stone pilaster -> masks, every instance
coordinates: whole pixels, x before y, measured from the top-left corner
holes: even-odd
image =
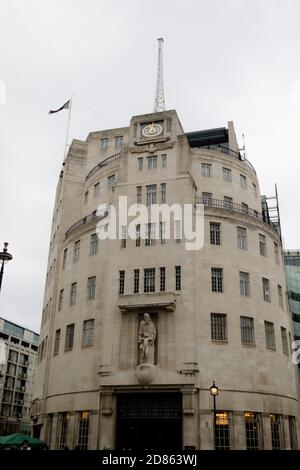
[[[268,414],[263,414],[262,419],[262,428],[263,436],[264,450],[272,450],[271,428],[271,424],[270,415]]]
[[[234,412],[232,417],[233,421],[232,432],[233,437],[232,440],[232,449],[237,450],[246,450],[246,437],[245,422],[244,413],[242,412]]]

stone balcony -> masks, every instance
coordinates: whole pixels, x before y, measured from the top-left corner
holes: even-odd
[[[144,311],[149,310],[164,310],[168,312],[173,312],[176,307],[176,298],[177,294],[174,292],[160,292],[156,293],[152,293],[130,294],[129,295],[125,294],[119,296],[119,301],[118,305],[122,313],[126,313],[138,310]]]

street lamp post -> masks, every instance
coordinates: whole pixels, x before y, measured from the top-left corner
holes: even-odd
[[[8,243],[6,242],[5,241],[3,250],[4,251],[0,252],[0,261],[2,261],[1,265],[0,274],[0,292],[1,290],[2,283],[4,271],[4,266],[8,261],[12,260],[13,256],[9,253],[7,247],[8,247]]]
[[[215,385],[215,381],[213,381],[213,385],[210,388],[210,393],[213,397],[213,403],[214,421],[214,448],[216,451],[217,447],[217,443],[216,426],[216,396],[217,396],[219,392],[219,388]]]

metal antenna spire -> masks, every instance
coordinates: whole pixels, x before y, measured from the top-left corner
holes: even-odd
[[[157,76],[157,80],[155,96],[154,105],[154,112],[158,112],[165,111],[164,87],[163,84],[163,42],[164,42],[163,38],[158,38],[158,55]]]

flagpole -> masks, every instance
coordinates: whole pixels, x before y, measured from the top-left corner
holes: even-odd
[[[70,99],[70,103],[68,117],[67,125],[66,136],[65,146],[64,153],[64,162],[65,162],[67,154],[68,146],[68,142],[69,134],[70,124],[71,112],[72,106],[73,94],[72,94]]]

